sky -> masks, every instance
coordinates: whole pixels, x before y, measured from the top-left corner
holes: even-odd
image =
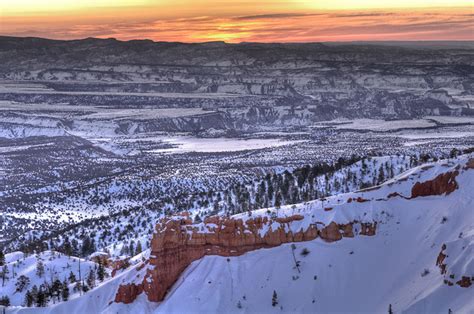
[[[0,0],[0,34],[12,36],[29,36],[59,39],[74,39],[90,37],[107,38],[115,38],[123,40],[142,39],[151,39],[157,41],[202,42],[209,41],[246,42],[287,42],[413,40],[474,40],[474,6],[470,0],[332,0],[321,1],[283,0],[111,0]]]

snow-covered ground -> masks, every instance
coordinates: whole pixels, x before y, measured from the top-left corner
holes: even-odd
[[[361,235],[329,244],[319,239],[296,243],[296,257],[300,262],[300,273],[294,266],[291,244],[250,252],[237,257],[208,256],[192,263],[180,277],[162,303],[148,303],[143,294],[131,305],[111,303],[115,296],[114,291],[121,282],[139,282],[145,272],[134,266],[79,298],[44,309],[31,309],[11,308],[12,313],[123,313],[131,312],[152,313],[261,313],[280,311],[292,313],[386,313],[390,305],[395,313],[446,313],[451,310],[455,313],[472,313],[474,309],[473,287],[448,286],[442,282],[450,275],[455,282],[462,276],[474,276],[473,250],[474,246],[474,195],[471,190],[474,185],[474,170],[465,168],[468,158],[464,156],[456,160],[446,160],[416,167],[386,182],[378,188],[338,195],[298,205],[252,211],[252,216],[276,215],[282,217],[295,214],[302,214],[305,218],[297,223],[296,229],[315,222],[326,224],[330,222],[344,223],[355,221],[378,222],[376,235],[371,237]],[[448,195],[435,195],[410,199],[412,186],[417,182],[429,181],[441,174],[458,170],[460,174],[455,178],[459,188]],[[435,263],[443,243],[448,245],[447,274],[443,276]],[[277,295],[278,305],[272,306],[273,290]],[[405,197],[387,197],[394,191]],[[249,219],[247,214],[237,214],[235,218]],[[365,202],[348,201],[357,197],[364,198]],[[305,249],[310,252],[305,257],[300,253]]]
[[[163,142],[174,146],[176,147],[152,150],[153,153],[170,153],[193,152],[222,152],[237,151],[258,149],[288,145],[303,142],[301,141],[288,141],[276,139],[249,139],[227,138],[201,138],[185,136],[179,137],[176,136],[172,137],[164,137]]]
[[[25,302],[25,294],[27,290],[31,290],[35,285],[39,288],[40,285],[46,282],[50,283],[58,278],[62,282],[68,279],[71,272],[74,274],[77,280],[85,280],[90,270],[98,266],[96,263],[75,257],[69,257],[61,253],[52,251],[45,251],[38,254],[26,255],[21,252],[15,252],[6,254],[6,264],[9,270],[9,277],[4,286],[0,287],[0,296],[9,296],[12,306],[22,306]],[[25,276],[29,279],[29,283],[20,291],[16,291],[16,285],[20,276]],[[80,296],[79,292],[73,292],[74,284],[69,282],[70,294],[70,300]],[[37,270],[38,261],[41,261],[44,267],[43,275],[39,276]]]

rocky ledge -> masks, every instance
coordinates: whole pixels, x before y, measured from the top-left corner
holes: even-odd
[[[207,255],[232,256],[238,256],[257,249],[275,247],[285,243],[297,242],[313,240],[319,237],[326,242],[338,241],[345,237],[353,237],[357,235],[373,236],[376,232],[377,222],[360,222],[356,221],[345,224],[340,224],[332,222],[327,225],[320,223],[307,224],[302,215],[294,215],[286,217],[272,217],[266,216],[239,218],[231,218],[215,216],[207,218],[203,223],[193,224],[190,218],[186,216],[179,216],[161,220],[156,226],[156,230],[151,243],[151,253],[146,275],[140,284],[131,283],[120,286],[115,298],[115,302],[132,303],[138,295],[145,291],[149,300],[156,302],[163,300],[167,292],[178,279],[182,272],[194,261],[202,258]]]

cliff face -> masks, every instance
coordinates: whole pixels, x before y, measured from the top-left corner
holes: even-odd
[[[466,273],[460,275],[455,273],[450,269],[448,269],[447,259],[449,256],[447,252],[448,248],[446,244],[443,244],[440,252],[437,258],[436,262],[436,266],[439,266],[440,272],[444,277],[443,283],[451,287],[455,284],[463,288],[467,288],[471,286],[473,280],[474,282],[474,277],[467,274],[467,270]],[[460,254],[459,253],[455,256],[459,258]],[[460,279],[456,281],[456,278],[460,278]]]
[[[313,240],[319,237],[323,240],[329,242],[339,241],[344,237],[353,237],[358,234],[370,236],[375,235],[377,223],[361,223],[356,221],[345,224],[338,224],[334,222],[320,228],[315,224],[303,225],[304,216],[299,215],[293,215],[288,217],[272,218],[266,216],[244,219],[227,218],[216,216],[207,218],[202,224],[195,224],[186,216],[177,217],[162,220],[157,224],[151,245],[151,253],[147,273],[142,283],[138,285],[132,284],[122,285],[117,293],[115,302],[131,303],[143,290],[147,295],[149,300],[156,302],[163,300],[168,290],[176,281],[184,270],[194,261],[202,258],[207,255],[236,256],[258,249],[275,247],[285,243],[306,241]]]
[[[422,182],[418,182],[414,185],[412,189],[411,198],[414,198],[422,196],[439,195],[445,194],[447,195],[451,193],[459,187],[455,179],[459,172],[457,170],[453,172],[448,172],[438,175],[435,179]]]

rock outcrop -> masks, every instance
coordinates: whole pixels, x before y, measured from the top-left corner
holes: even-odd
[[[117,293],[115,302],[131,303],[143,290],[147,295],[149,300],[157,302],[163,300],[168,290],[176,281],[184,270],[194,261],[202,258],[207,255],[232,256],[238,256],[257,249],[275,247],[285,243],[306,241],[313,240],[319,237],[326,242],[338,241],[345,237],[353,237],[358,234],[369,236],[375,235],[377,224],[368,222],[363,223],[356,221],[345,224],[339,224],[332,222],[326,225],[322,223],[306,223],[302,215],[294,215],[286,217],[275,217],[261,216],[244,219],[214,216],[207,218],[202,224],[193,224],[191,219],[185,216],[161,220],[156,226],[156,230],[151,243],[151,253],[149,261],[149,266],[143,282],[139,285],[132,284],[122,285]]]
[[[443,243],[442,248],[437,258],[436,264],[440,269],[441,274],[446,274],[446,266],[447,266],[444,262],[446,257],[447,257],[446,253],[444,252],[446,249],[446,244],[444,244]]]
[[[439,175],[434,179],[423,182],[417,182],[412,188],[411,194],[411,198],[413,198],[425,196],[449,194],[456,190],[459,187],[455,179],[459,172],[458,170],[451,172],[447,172]]]
[[[446,252],[447,248],[447,244],[443,244],[440,252],[437,258],[436,263],[436,267],[437,265],[440,269],[441,274],[444,275],[445,278],[443,282],[447,285],[449,286],[453,286],[454,284],[455,279],[456,275],[454,273],[448,274],[448,266],[446,262],[446,257],[447,259],[448,255]],[[465,288],[467,288],[471,286],[474,279],[468,276],[463,275],[460,280],[456,281],[455,283],[459,286]]]
[[[119,302],[127,304],[131,303],[135,300],[137,296],[143,292],[143,285],[141,284],[136,285],[138,284],[131,283],[131,284],[120,285],[115,297],[115,302]]]

